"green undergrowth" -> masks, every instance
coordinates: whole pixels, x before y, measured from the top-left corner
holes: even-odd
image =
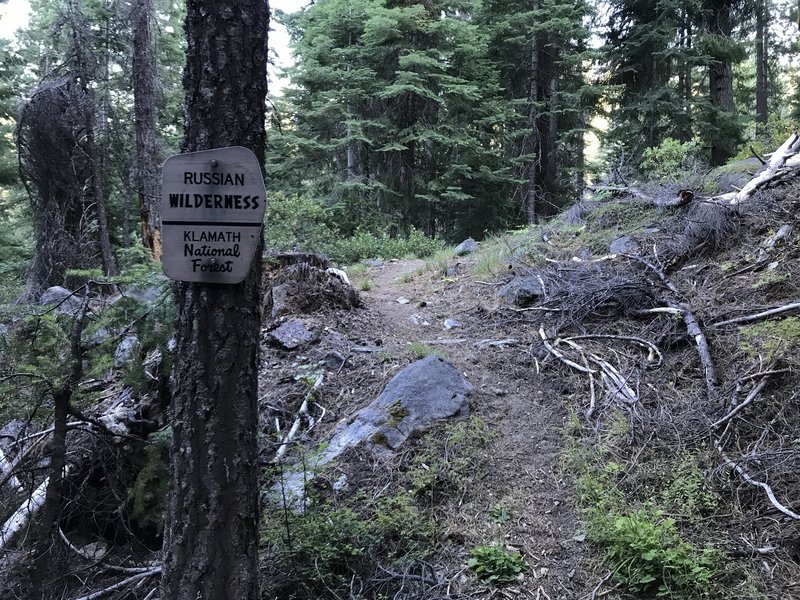
[[[262,586],[265,596],[289,600],[346,597],[390,598],[401,592],[407,582],[401,577],[386,576],[391,573],[425,574],[413,570],[435,555],[444,542],[440,519],[449,501],[463,497],[483,454],[489,435],[482,419],[474,418],[440,426],[417,441],[412,453],[410,469],[399,465],[378,480],[334,492],[329,486],[312,484],[309,501],[301,512],[278,507],[265,510],[262,526]],[[337,478],[339,471],[335,466],[332,472],[318,473],[314,481]],[[351,591],[371,589],[368,597]]]
[[[483,242],[480,248],[473,256],[473,274],[479,278],[494,278],[502,276],[518,265],[533,266],[543,266],[547,259],[568,260],[575,256],[584,258],[608,254],[611,242],[624,235],[640,235],[645,229],[662,225],[669,216],[654,205],[636,199],[604,195],[602,200],[588,204],[578,220],[570,220],[565,213],[541,224],[493,236]]]
[[[613,580],[628,592],[644,598],[650,597],[680,599],[719,598],[714,582],[723,574],[723,554],[712,545],[703,543],[702,523],[716,505],[716,496],[707,487],[699,465],[702,449],[677,454],[646,452],[628,460],[626,450],[628,433],[624,415],[617,413],[610,416],[599,432],[593,435],[584,430],[576,416],[571,419],[564,461],[577,479],[578,505],[587,541],[602,554],[603,567],[613,573]]]
[[[170,369],[166,345],[173,332],[174,307],[167,283],[154,264],[137,262],[115,277],[104,277],[99,272],[71,271],[70,278],[87,282],[75,292],[81,298],[88,293],[89,298],[88,309],[81,333],[81,375],[84,380],[110,380],[116,376],[135,393],[143,393],[153,385],[152,377],[145,372],[143,358],[151,351],[161,349],[166,364],[162,365],[166,372]],[[72,353],[72,338],[80,305],[76,302],[74,313],[48,305],[17,305],[14,319],[0,339],[0,393],[10,401],[0,403],[0,420],[4,422],[13,418],[27,418],[34,406],[35,420],[50,421],[50,403],[43,401],[65,384],[76,358]],[[92,407],[102,391],[88,392],[80,385],[73,393],[70,403],[78,409]],[[115,354],[125,338],[130,345],[130,351],[115,358]],[[105,302],[113,292],[114,302]]]
[[[368,228],[357,228],[353,231],[343,233],[332,223],[332,212],[313,199],[303,196],[288,196],[277,193],[271,196],[265,219],[265,236],[267,249],[274,252],[287,251],[297,247],[304,251],[320,253],[342,264],[351,264],[368,258],[396,259],[413,257],[422,258],[430,256],[444,248],[444,243],[440,240],[429,237],[419,230],[412,228],[403,235],[391,235],[376,225]]]
[[[788,317],[781,319],[762,322],[743,326],[739,329],[741,342],[739,347],[752,360],[764,360],[767,364],[782,360],[795,363],[797,351],[800,347],[800,317]]]

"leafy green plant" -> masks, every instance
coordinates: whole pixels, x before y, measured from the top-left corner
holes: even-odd
[[[651,506],[646,506],[626,514],[609,514],[608,518],[594,523],[587,530],[587,539],[606,547],[606,561],[608,568],[614,572],[614,578],[632,592],[654,592],[657,597],[672,597],[676,595],[688,598],[699,598],[710,597],[711,589],[710,583],[721,563],[721,556],[718,551],[708,548],[699,551],[681,537],[673,520]]]
[[[522,556],[517,551],[511,552],[499,546],[479,546],[472,549],[467,562],[467,566],[476,573],[479,579],[485,583],[497,585],[511,582],[516,580],[518,576],[526,570],[527,566]]]
[[[646,149],[640,167],[643,172],[654,176],[660,179],[679,179],[685,170],[695,167],[699,161],[703,151],[703,142],[698,138],[694,138],[686,143],[667,137],[659,146]]]
[[[717,498],[707,487],[706,478],[697,463],[695,456],[688,452],[684,452],[679,463],[671,467],[672,480],[660,495],[661,504],[671,512],[687,519],[695,519],[712,510],[717,504]]]
[[[489,510],[489,515],[492,520],[496,523],[501,525],[507,523],[511,518],[511,514],[509,510],[504,506],[500,503],[495,503]]]
[[[651,502],[635,508],[630,506],[618,482],[624,471],[621,464],[611,459],[608,447],[601,445],[590,450],[572,447],[567,457],[568,464],[579,473],[577,484],[580,511],[583,518],[587,540],[603,549],[605,553],[604,561],[618,583],[631,592],[653,594],[658,597],[687,598],[710,598],[712,579],[721,569],[721,555],[712,548],[698,549],[680,535],[676,522]],[[682,483],[673,482],[674,486],[668,486],[664,496],[673,500],[686,495],[701,501],[696,488],[689,483],[690,490],[680,488]],[[683,469],[684,474],[691,469],[686,464]]]

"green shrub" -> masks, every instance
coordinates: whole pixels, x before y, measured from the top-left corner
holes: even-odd
[[[369,258],[381,258],[386,259],[410,257],[424,257],[432,255],[443,247],[443,243],[439,240],[428,237],[418,230],[412,229],[407,237],[393,237],[385,233],[377,233],[361,230],[355,232],[351,237],[342,239],[335,242],[329,247],[328,255],[335,260],[345,263],[350,263]]]
[[[642,172],[660,179],[679,180],[686,171],[695,168],[699,162],[704,151],[702,142],[698,137],[686,142],[681,142],[671,138],[667,138],[657,147],[647,148],[644,152],[644,156],[640,166]]]
[[[637,508],[631,507],[617,482],[624,471],[622,465],[609,459],[608,447],[602,446],[589,451],[572,450],[567,458],[570,465],[579,472],[578,483],[579,506],[586,531],[586,540],[605,550],[605,566],[614,573],[615,580],[630,592],[650,594],[660,597],[695,599],[711,597],[711,581],[721,568],[721,557],[718,551],[708,548],[700,550],[682,538],[674,519],[668,517],[651,502]],[[685,458],[681,468],[672,474],[674,479],[666,488],[662,498],[674,502],[687,497],[701,504],[710,500],[691,482],[679,482],[678,478],[692,470]]]
[[[721,556],[718,551],[709,548],[699,551],[681,537],[673,520],[650,505],[626,514],[609,514],[587,529],[587,539],[605,546],[607,567],[614,573],[614,578],[632,592],[654,593],[658,597],[706,598],[710,596],[711,590],[710,582],[721,564]]]
[[[306,196],[286,196],[280,193],[271,193],[265,215],[265,244],[270,251],[287,251],[298,245],[305,251],[327,253],[336,238],[335,230],[329,226],[330,216],[321,204]]]
[[[517,552],[510,552],[499,546],[477,546],[470,551],[470,556],[467,562],[467,566],[476,573],[480,580],[489,584],[501,584],[515,581],[518,575],[524,572],[527,566],[521,555]]]

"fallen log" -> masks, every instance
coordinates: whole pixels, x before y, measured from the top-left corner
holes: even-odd
[[[795,131],[771,157],[764,168],[751,179],[741,190],[716,196],[712,200],[727,203],[735,208],[742,202],[748,199],[759,190],[778,181],[786,176],[795,172],[800,172],[800,135]]]

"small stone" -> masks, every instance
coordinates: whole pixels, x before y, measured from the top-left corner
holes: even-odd
[[[458,328],[463,326],[462,323],[455,319],[452,318],[448,318],[444,320],[444,329],[449,330],[449,329]]]
[[[133,356],[135,350],[139,345],[139,339],[135,336],[127,336],[121,340],[114,352],[114,358],[115,366],[119,366],[129,361]]]
[[[397,302],[398,303],[402,305],[409,304],[410,302],[410,300],[403,296],[401,296],[396,300]]]
[[[346,360],[346,358],[340,353],[336,351],[332,351],[327,353],[323,359],[326,368],[332,371],[337,371],[342,368]]]

